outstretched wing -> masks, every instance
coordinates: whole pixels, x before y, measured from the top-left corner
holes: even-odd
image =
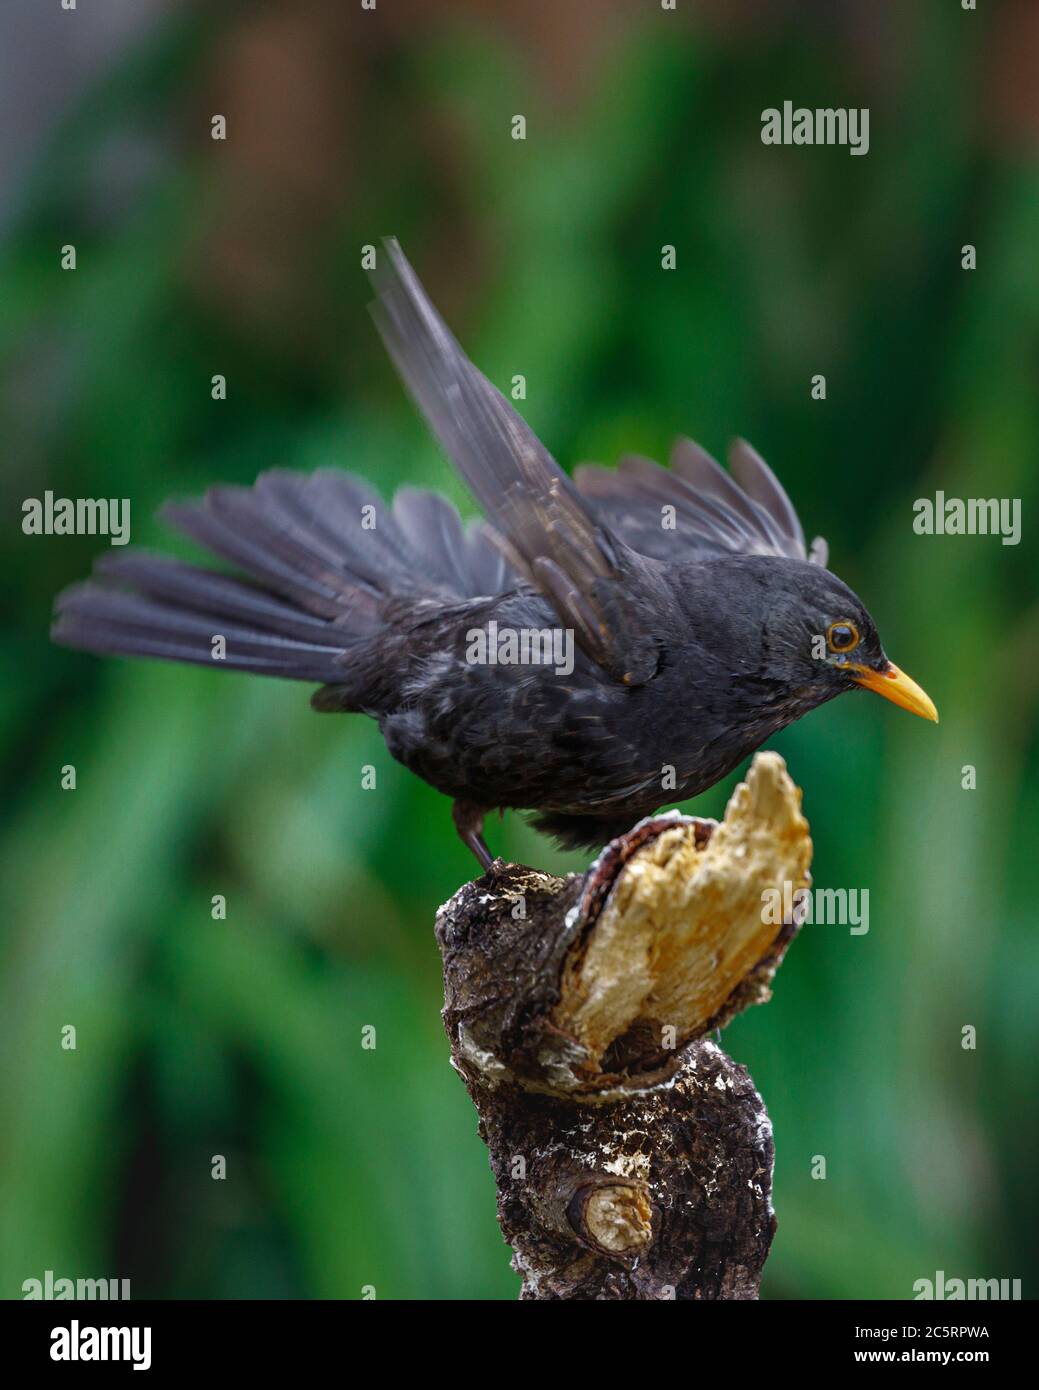
[[[679,439],[672,453],[669,471],[648,458],[628,455],[615,470],[588,464],[575,469],[574,481],[597,519],[636,551],[661,560],[705,559],[731,553],[771,555],[807,560],[825,566],[829,554],[826,542],[818,536],[807,553],[802,527],[786,492],[764,460],[743,440],[734,441],[729,453],[730,473],[726,473],[709,453],[689,439]]]
[[[523,420],[469,360],[437,312],[396,241],[388,238],[371,278],[378,297],[371,307],[374,321],[400,375],[440,443],[460,471],[502,542],[509,562],[520,575],[541,590],[587,653],[616,679],[639,685],[654,675],[659,657],[653,622],[662,598],[658,568],[609,532]]]

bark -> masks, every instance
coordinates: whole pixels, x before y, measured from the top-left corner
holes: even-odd
[[[444,1019],[455,1065],[476,1106],[497,1185],[499,1223],[523,1282],[522,1299],[755,1299],[775,1226],[771,1203],[773,1147],[770,1121],[749,1074],[704,1036],[750,1005],[768,1000],[772,978],[798,927],[799,914],[772,913],[766,889],[795,894],[810,883],[811,843],[797,790],[776,753],[761,753],[733,795],[722,823],[668,814],[646,820],[609,845],[585,874],[558,878],[497,859],[485,876],[463,887],[438,913],[436,931],[445,969]]]

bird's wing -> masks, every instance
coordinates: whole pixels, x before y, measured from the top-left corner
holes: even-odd
[[[499,537],[511,568],[550,599],[564,626],[572,630],[583,649],[615,679],[641,684],[655,673],[659,657],[652,616],[660,601],[658,568],[609,532],[525,422],[469,360],[437,312],[396,241],[388,238],[371,277],[377,296],[370,311],[397,370],[440,443],[463,476]]]
[[[680,439],[673,450],[669,471],[646,457],[628,456],[613,470],[586,464],[574,471],[577,489],[588,502],[596,518],[635,550],[661,560],[706,559],[719,555],[737,553],[784,556],[826,565],[828,553],[826,542],[817,536],[807,552],[802,527],[786,492],[762,457],[744,440],[735,441],[729,453],[730,473],[724,471],[710,454],[689,439]]]

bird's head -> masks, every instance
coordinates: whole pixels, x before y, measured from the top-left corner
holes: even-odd
[[[819,565],[792,561],[773,561],[763,572],[766,581],[758,595],[763,608],[763,651],[769,672],[810,705],[818,704],[850,689],[867,689],[911,712],[937,723],[939,714],[932,700],[913,679],[893,664],[884,651],[874,620],[860,599],[843,581]]]

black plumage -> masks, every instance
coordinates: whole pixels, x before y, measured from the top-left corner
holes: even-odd
[[[364,481],[337,470],[265,472],[252,487],[213,487],[201,501],[168,503],[162,515],[237,572],[215,572],[140,551],[106,553],[91,579],[60,594],[52,636],[58,643],[98,653],[152,656],[321,683],[311,702],[317,710],[364,712],[377,720],[391,755],[455,801],[455,825],[482,862],[488,862],[480,827],[488,809],[511,807],[537,812],[537,824],[567,845],[599,845],[663,804],[703,792],[781,727],[841,692],[865,685],[933,719],[934,705],[884,655],[873,621],[858,597],[826,568],[825,542],[806,547],[798,516],[771,470],[746,442],[733,445],[728,474],[699,445],[680,440],[666,469],[643,457],[626,457],[615,471],[585,464],[569,479],[506,400],[469,361],[436,312],[396,243],[388,241],[374,275],[373,317],[401,377],[483,509],[485,520],[464,527],[453,507],[437,494],[405,487],[389,506]],[[474,659],[474,633],[555,633],[569,659],[508,664]]]

